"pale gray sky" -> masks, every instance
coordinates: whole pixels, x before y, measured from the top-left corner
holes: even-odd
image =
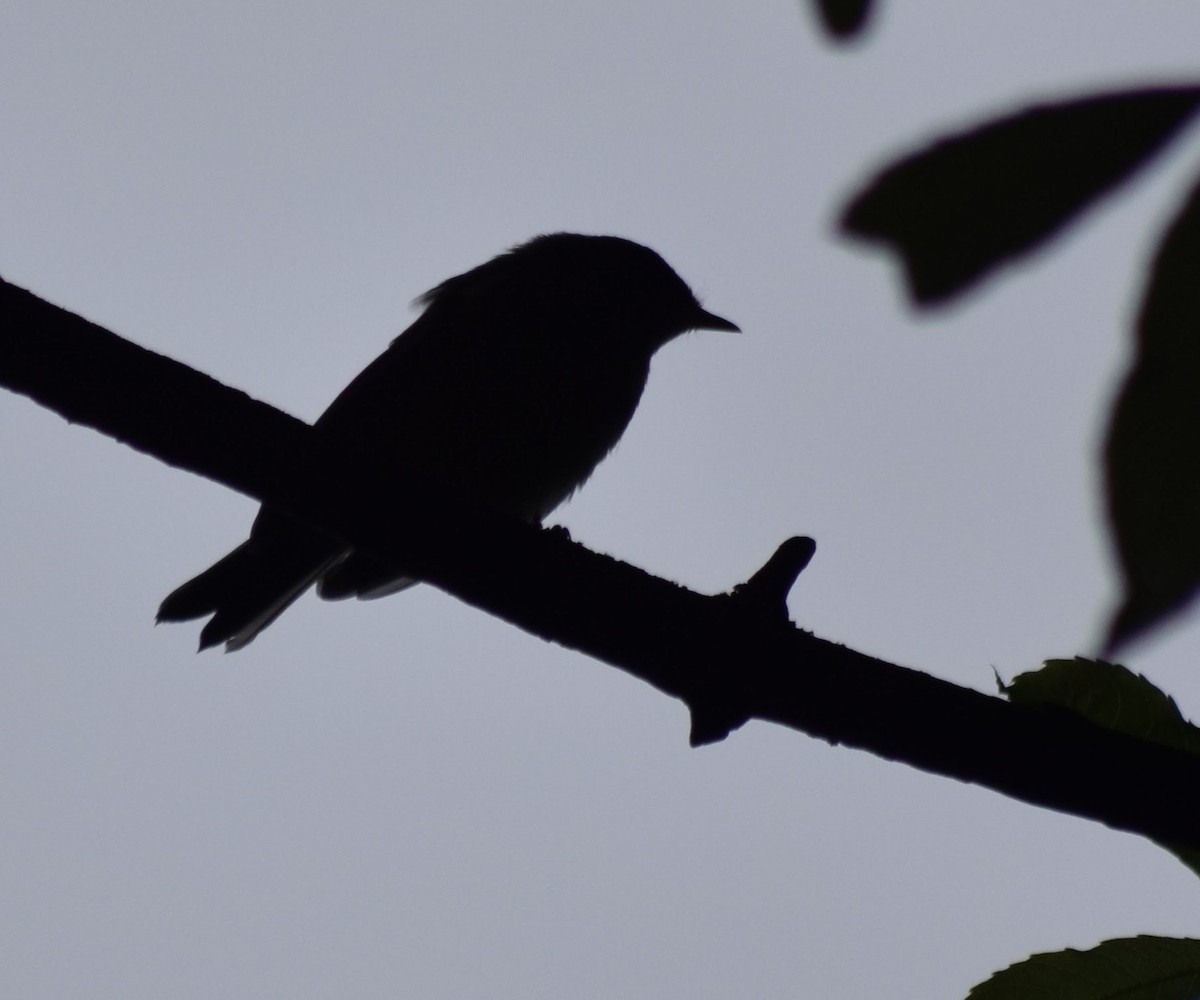
[[[309,419],[410,320],[409,301],[432,285],[541,230],[609,231],[655,246],[744,337],[697,333],[663,350],[627,438],[580,495],[553,517],[584,543],[705,592],[728,589],[792,533],[815,535],[821,548],[793,594],[792,616],[818,634],[974,687],[1093,647],[1114,589],[1093,486],[1100,418],[1121,365],[1138,261],[1200,159],[1196,137],[1113,209],[1073,231],[1060,249],[939,318],[913,320],[885,263],[830,237],[837,206],[874,164],[917,138],[1030,97],[1195,73],[1200,6],[1163,2],[888,2],[870,43],[846,54],[826,47],[796,0],[752,4],[627,0],[592,5],[530,2],[205,4],[9,0],[0,16],[0,274],[115,330]],[[0,958],[6,995],[25,998],[684,998],[864,996],[955,1000],[991,971],[1028,954],[1143,932],[1185,936],[1198,926],[1200,887],[1175,860],[1143,841],[758,723],[703,751],[688,750],[685,710],[618,672],[544,644],[427,588],[368,605],[301,602],[242,654],[195,656],[196,627],[151,625],[160,597],[242,538],[255,508],[224,489],[169,469],[8,394],[0,394],[0,625]],[[1193,621],[1128,658],[1200,717],[1200,625]]]

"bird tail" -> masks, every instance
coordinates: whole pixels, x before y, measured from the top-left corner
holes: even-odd
[[[248,644],[327,570],[345,555],[326,538],[312,538],[312,545],[298,544],[298,538],[287,539],[288,544],[277,544],[275,538],[253,536],[206,570],[169,594],[160,605],[156,621],[178,622],[213,615],[201,632],[199,649],[203,650],[224,642],[227,652],[240,649]]]
[[[350,551],[346,556],[323,572],[317,584],[317,594],[324,600],[339,600],[354,596],[361,600],[371,600],[390,595],[415,585],[417,580],[400,573],[393,567],[364,552]]]

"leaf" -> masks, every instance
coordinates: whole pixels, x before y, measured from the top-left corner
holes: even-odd
[[[1143,677],[1118,664],[1076,657],[1072,660],[1048,660],[1040,670],[1020,674],[1001,690],[1012,702],[1030,707],[1052,706],[1067,709],[1098,725],[1139,738],[1192,753],[1200,753],[1200,729],[1187,721],[1172,698]],[[1174,848],[1171,844],[1154,841],[1178,858],[1200,876],[1200,851]]]
[[[848,40],[862,31],[873,6],[873,0],[817,0],[817,7],[825,28],[830,34],[839,40]]]
[[[1123,575],[1123,600],[1111,623],[1105,649],[1105,656],[1190,602],[1200,587],[1200,187],[1198,183],[1165,235],[1156,255],[1138,317],[1136,355],[1115,406],[1104,451],[1108,516]]]
[[[1118,664],[1079,657],[1069,660],[1050,660],[1039,670],[1019,674],[1003,691],[1012,702],[1031,707],[1051,705],[1068,709],[1098,725],[1142,739],[1194,753],[1200,753],[1200,729],[1185,720],[1173,699],[1145,678]]]
[[[1200,941],[1142,935],[1132,938],[1109,940],[1087,951],[1068,949],[1055,953],[1038,954],[998,972],[969,991],[968,1000],[1116,1000],[1195,1000],[1200,993]]]
[[[1033,250],[1146,163],[1184,127],[1200,107],[1200,86],[1176,86],[1121,91],[1032,107],[939,140],[887,167],[854,197],[843,213],[841,227],[847,235],[887,245],[902,258],[912,299],[923,307],[942,303],[965,291],[1002,263]]]

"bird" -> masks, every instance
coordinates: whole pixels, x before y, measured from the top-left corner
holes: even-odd
[[[623,237],[560,232],[537,236],[433,288],[416,300],[420,315],[334,399],[314,425],[335,440],[351,441],[365,461],[398,464],[488,508],[537,525],[581,486],[623,435],[643,394],[653,354],[668,342],[690,330],[740,331],[735,324],[704,309],[694,292],[656,251]],[[356,549],[268,504],[263,504],[245,542],[163,599],[156,621],[178,622],[211,616],[201,632],[200,651],[224,643],[227,652],[244,648],[313,584],[324,599],[383,597],[418,583],[398,567]]]

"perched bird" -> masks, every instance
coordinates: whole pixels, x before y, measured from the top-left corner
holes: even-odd
[[[562,233],[539,236],[435,287],[417,301],[425,311],[350,383],[315,423],[326,433],[352,441],[371,458],[401,464],[482,504],[536,524],[580,487],[622,435],[641,397],[654,351],[681,333],[698,328],[738,332],[735,324],[704,310],[687,285],[654,250],[621,238]],[[246,646],[313,583],[323,599],[381,597],[414,584],[400,569],[357,550],[269,505],[263,505],[245,542],[162,601],[158,621],[181,621],[213,615],[201,632],[200,649],[224,642],[228,652]]]

